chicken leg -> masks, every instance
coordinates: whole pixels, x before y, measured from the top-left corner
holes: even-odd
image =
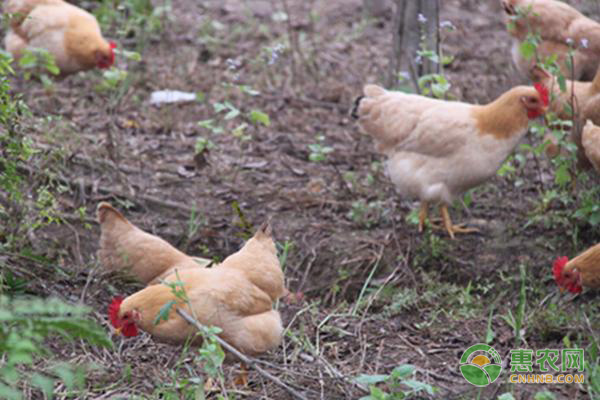
[[[448,210],[447,205],[443,204],[440,207],[440,211],[442,216],[443,222],[446,229],[452,239],[455,239],[455,234],[460,233],[470,233],[479,232],[479,230],[475,228],[464,228],[463,225],[465,224],[453,225]]]
[[[429,206],[428,202],[424,201],[422,201],[420,206],[419,215],[419,220],[418,229],[419,233],[423,232],[425,221],[428,217],[428,210]]]

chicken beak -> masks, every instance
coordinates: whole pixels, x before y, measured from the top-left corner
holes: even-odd
[[[560,293],[563,294],[565,290],[565,288],[561,287],[559,287]]]
[[[115,330],[114,330],[116,335],[121,336],[121,332],[122,328],[120,326],[119,328],[115,328]]]

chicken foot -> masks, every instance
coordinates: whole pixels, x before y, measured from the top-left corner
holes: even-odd
[[[422,233],[424,228],[425,221],[428,217],[428,210],[429,206],[428,202],[424,201],[422,201],[420,206],[419,215],[419,220],[418,229],[419,233]]]
[[[451,220],[448,210],[447,205],[441,205],[440,210],[442,217],[443,222],[446,229],[452,239],[455,239],[455,234],[460,233],[468,233],[481,232],[476,228],[465,228],[463,224],[454,225]]]

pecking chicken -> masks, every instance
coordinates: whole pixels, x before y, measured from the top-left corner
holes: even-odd
[[[146,284],[158,283],[163,278],[172,273],[175,269],[182,270],[189,268],[198,268],[202,263],[176,249],[164,240],[144,231],[132,224],[118,211],[108,203],[102,201],[97,207],[97,219],[101,227],[100,248],[98,252],[98,256],[101,263],[106,269],[113,271],[119,270],[128,271],[140,281]]]
[[[576,257],[569,261],[567,257],[560,257],[555,260],[553,264],[553,272],[554,278],[561,291],[566,290],[572,293],[581,293],[583,286],[591,288],[600,288],[600,244],[597,244]]]
[[[61,0],[9,0],[5,3],[4,11],[11,14],[10,27],[4,41],[5,49],[12,54],[15,59],[19,59],[26,49],[39,48],[44,49],[53,55],[62,76],[94,68],[107,68],[113,65],[115,44],[104,39],[97,21],[94,16],[82,9]]]
[[[550,102],[550,109],[561,119],[572,120],[571,109],[575,114],[575,124],[571,132],[571,139],[577,146],[577,166],[582,169],[589,169],[600,161],[592,145],[596,132],[592,123],[600,124],[600,67],[596,73],[592,82],[585,82],[565,80],[566,91],[562,91],[558,84],[558,80],[543,69],[535,66],[531,73],[534,81],[539,82],[550,88],[552,95]],[[545,151],[551,158],[556,156],[562,151],[555,137],[549,133],[544,139],[549,143]],[[587,149],[584,144],[582,136],[585,131],[582,124],[586,119],[590,125],[587,129]],[[590,155],[596,158],[590,160]]]
[[[270,225],[266,222],[239,251],[229,256],[220,264],[212,268],[198,268],[182,270],[165,278],[165,282],[182,282],[190,304],[180,302],[173,306],[167,320],[154,325],[154,320],[163,306],[171,301],[177,300],[170,287],[162,283],[149,286],[123,300],[119,298],[114,299],[109,308],[109,315],[112,325],[126,336],[136,336],[139,328],[149,333],[159,340],[177,344],[184,342],[197,331],[175,312],[175,308],[180,307],[191,315],[195,315],[199,322],[208,326],[216,326],[222,329],[221,337],[241,352],[250,355],[257,355],[278,346],[281,340],[283,329],[279,313],[272,308],[272,303],[285,294],[284,279],[271,235]]]
[[[512,56],[515,64],[521,73],[527,75],[538,60],[544,60],[556,53],[558,63],[564,76],[580,80],[588,81],[593,78],[600,63],[600,24],[588,18],[572,7],[561,1],[553,0],[500,0],[506,15],[508,32],[513,38]],[[539,35],[540,41],[537,47],[537,61],[535,56],[530,60],[525,59],[520,51],[520,45],[531,34]],[[573,61],[573,71],[568,66],[568,53],[570,48],[574,48]]]
[[[574,126],[571,130],[571,140],[577,145],[577,149],[578,166],[583,169],[589,169],[591,164],[587,157],[582,144],[582,126],[585,119],[590,119],[600,125],[599,104],[600,106],[600,69],[599,67],[592,82],[586,82],[566,80],[565,85],[566,91],[562,91],[558,83],[558,79],[540,67],[536,66],[531,71],[531,77],[536,82],[540,82],[550,89],[552,94],[549,109],[555,113],[558,118],[571,121],[573,118],[572,111],[574,114]],[[547,155],[551,157],[557,156],[561,151],[561,149],[556,138],[549,132],[544,138],[548,143],[545,150]]]
[[[447,207],[460,194],[494,176],[504,160],[527,132],[529,120],[536,118],[545,112],[548,104],[548,89],[540,84],[536,84],[535,88],[522,86],[511,89],[488,105],[473,105],[465,103],[444,101],[411,94],[388,91],[376,85],[365,85],[363,97],[357,100],[353,114],[363,131],[375,139],[377,150],[387,156],[386,170],[401,195],[420,199],[419,232],[423,230],[424,222],[427,217],[429,202],[441,203],[441,213],[445,229],[452,238],[458,233],[467,233],[475,230],[452,224]]]
[[[589,101],[594,97],[600,93],[600,68],[597,69],[594,79],[590,82],[575,81],[567,80],[565,82],[566,91],[562,91],[558,83],[558,79],[542,68],[535,66],[530,73],[533,81],[541,83],[548,88],[552,94],[550,102],[549,110],[555,112],[560,119],[570,120],[572,118],[571,109],[575,112],[575,116],[579,118]]]

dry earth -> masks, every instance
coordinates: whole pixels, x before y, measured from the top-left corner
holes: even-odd
[[[81,301],[95,309],[94,317],[109,330],[105,310],[113,295],[133,293],[140,286],[104,272],[95,257],[100,233],[93,214],[98,201],[111,201],[135,223],[193,255],[219,259],[238,249],[247,233],[234,204],[254,227],[272,215],[276,241],[291,244],[285,268],[288,288],[305,296],[299,303],[278,305],[288,329],[283,346],[264,357],[272,373],[303,391],[307,398],[348,399],[365,395],[357,386],[337,376],[386,373],[405,362],[418,366],[416,378],[440,389],[434,398],[475,399],[479,392],[463,380],[456,365],[463,349],[484,339],[490,314],[495,348],[507,356],[514,343],[513,329],[500,317],[516,307],[520,285],[519,265],[526,266],[528,280],[537,285],[528,292],[532,306],[524,333],[530,348],[561,347],[562,337],[568,334],[587,343],[572,326],[543,325],[551,303],[567,314],[595,296],[588,294],[571,303],[559,299],[549,274],[551,261],[559,254],[573,254],[599,237],[587,227],[581,227],[576,248],[560,228],[530,221],[539,203],[540,188],[549,185],[553,176],[546,160],[531,159],[510,178],[496,178],[474,192],[468,209],[459,203],[451,210],[454,218],[476,224],[483,232],[451,241],[439,231],[420,235],[407,217],[416,204],[400,200],[381,169],[381,156],[375,153],[370,139],[361,135],[346,112],[365,82],[381,82],[387,73],[391,44],[391,4],[381,17],[368,19],[359,0],[313,1],[286,1],[174,1],[162,34],[149,36],[143,46],[134,32],[119,41],[122,48],[142,50],[143,62],[117,60],[130,79],[115,92],[99,92],[100,73],[90,73],[63,80],[48,94],[38,82],[19,80],[16,86],[40,121],[30,136],[56,160],[56,178],[69,189],[60,195],[60,211],[67,223],[45,230],[33,251],[44,255],[49,264],[13,258],[17,273],[30,279],[28,291],[43,296],[57,296],[72,302]],[[447,71],[454,95],[464,101],[485,103],[519,82],[510,63],[508,39],[496,1],[443,0],[443,17],[457,28],[445,38],[444,52],[456,56]],[[179,379],[199,374],[202,369],[178,348],[158,343],[146,335],[130,340],[114,337],[114,349],[102,350],[79,344],[53,347],[58,358],[97,364],[82,398],[162,398],[159,392],[173,382],[173,369],[180,364]],[[270,115],[270,126],[247,126],[247,141],[230,133],[244,118],[223,121],[223,114],[216,115],[212,104],[227,100],[243,112],[258,109]],[[249,387],[229,389],[230,398],[288,399],[289,395],[272,382],[251,371]],[[164,88],[204,93],[204,101],[157,107],[149,105],[150,93]],[[512,389],[517,399],[530,399],[541,386],[509,386],[506,379],[483,390],[481,398],[494,399]],[[562,398],[586,398],[582,387],[546,387]],[[320,143],[333,149],[322,162],[310,162],[310,144]],[[198,137],[210,138],[216,146],[199,157],[194,154]],[[211,118],[227,129],[216,135],[197,123]],[[247,85],[261,93],[253,97],[228,84]],[[230,378],[237,367],[229,364],[224,370]],[[595,9],[580,0],[577,5],[594,13]],[[272,48],[284,43],[283,50],[274,56]],[[87,211],[84,220],[76,212],[81,206]],[[276,18],[288,12],[287,22]]]

